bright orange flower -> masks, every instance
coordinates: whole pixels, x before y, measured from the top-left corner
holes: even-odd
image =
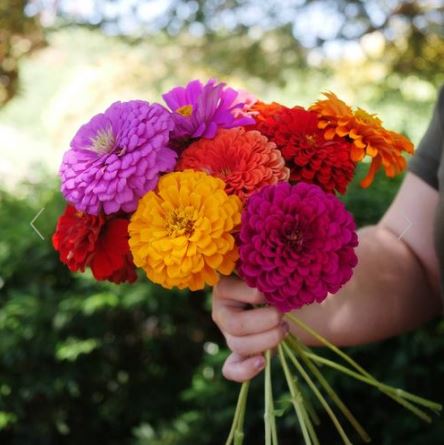
[[[413,154],[413,144],[405,137],[398,133],[387,130],[382,126],[382,122],[376,115],[368,113],[360,107],[355,111],[334,94],[330,92],[323,94],[328,98],[317,102],[309,108],[320,115],[319,128],[325,130],[324,137],[328,140],[333,139],[336,135],[349,138],[352,142],[351,159],[356,162],[362,161],[366,154],[373,158],[367,175],[361,182],[361,187],[368,187],[373,181],[376,172],[382,165],[388,177],[392,177],[406,169],[407,162],[401,153],[405,152]]]
[[[274,184],[281,181],[287,181],[289,177],[289,170],[285,165],[284,159],[274,143],[257,131],[246,131],[241,127],[229,129],[220,129],[214,139],[201,139],[191,144],[182,154],[176,166],[177,171],[188,169],[202,171],[221,179],[225,182],[225,191],[229,194],[235,194],[244,201],[253,193],[265,185]]]
[[[281,111],[286,107],[276,102],[269,103],[269,104],[260,101],[256,101],[249,111],[255,113],[254,117],[257,122],[263,121],[270,117],[272,117],[277,114]]]

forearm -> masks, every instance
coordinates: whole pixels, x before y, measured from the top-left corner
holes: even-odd
[[[359,232],[360,243],[356,251],[359,261],[351,280],[335,295],[329,295],[323,303],[310,305],[294,312],[296,316],[300,318],[335,344],[345,346],[366,343],[383,339],[413,329],[431,318],[439,312],[441,303],[437,295],[437,289],[426,275],[419,261],[409,247],[382,225],[363,228]],[[310,345],[316,345],[317,341],[292,324],[291,330]]]

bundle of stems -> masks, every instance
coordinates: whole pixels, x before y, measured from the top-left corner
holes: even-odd
[[[367,443],[371,441],[370,437],[322,374],[319,367],[324,366],[332,368],[352,378],[374,387],[426,422],[433,421],[426,409],[438,415],[442,409],[442,405],[380,382],[376,379],[349,356],[327,340],[294,315],[286,313],[286,317],[342,359],[343,364],[327,359],[315,353],[301,342],[297,337],[291,334],[278,346],[277,354],[289,389],[292,404],[295,410],[305,445],[320,445],[315,428],[319,423],[317,415],[308,399],[302,393],[299,379],[304,380],[316,398],[329,416],[344,444],[351,445],[352,443],[331,406],[319,387],[326,393],[330,400],[347,420],[359,436],[363,442]],[[271,351],[266,351],[265,356],[266,361],[264,390],[265,400],[264,418],[265,432],[265,445],[278,445],[278,438],[271,377]],[[225,445],[242,445],[244,437],[244,422],[250,381],[242,383],[230,432]],[[292,367],[297,373],[297,377],[292,374]]]

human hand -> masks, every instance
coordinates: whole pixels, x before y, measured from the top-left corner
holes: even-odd
[[[251,306],[267,303],[264,297],[257,289],[250,288],[241,279],[234,277],[221,279],[214,289],[212,301],[212,318],[224,335],[228,346],[232,353],[226,360],[222,372],[226,379],[242,382],[250,379],[257,375],[265,366],[264,351],[275,348],[289,332],[289,326],[282,318],[282,314],[275,308],[271,306],[256,308]]]

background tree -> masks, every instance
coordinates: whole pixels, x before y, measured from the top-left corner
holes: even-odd
[[[3,0],[0,4],[0,106],[12,98],[18,91],[18,75],[19,71],[18,64],[20,58],[44,44],[43,30],[37,17],[28,17],[25,13],[26,0]]]
[[[108,34],[122,36],[136,44],[151,35],[163,33],[177,39],[193,53],[199,50],[199,61],[203,57],[216,65],[223,71],[234,69],[259,78],[284,84],[287,80],[286,72],[306,66],[316,59],[318,68],[329,68],[332,64],[330,54],[341,44],[359,43],[367,36],[378,38],[385,50],[372,56],[371,52],[366,53],[369,59],[376,58],[378,63],[383,63],[388,74],[417,75],[437,86],[444,77],[444,6],[440,0],[350,0],[271,0],[259,3],[253,0],[167,0],[163,1],[129,0],[92,0],[88,2],[67,2],[40,0],[4,0],[0,6],[0,103],[9,99],[17,92],[18,58],[42,44],[41,18],[48,29],[72,26],[98,27]]]

